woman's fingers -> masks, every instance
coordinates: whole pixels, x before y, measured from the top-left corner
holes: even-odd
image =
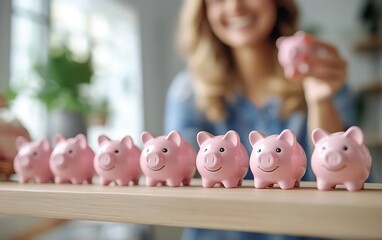
[[[317,55],[334,55],[338,56],[339,55],[336,47],[328,43],[322,41],[316,40],[315,40],[313,48]]]
[[[341,59],[324,59],[318,58],[310,61],[303,66],[305,66],[306,65],[308,69],[305,74],[306,75],[311,75],[317,77],[319,76],[334,75],[338,76],[340,78],[345,78],[347,74],[347,65],[345,61]]]
[[[338,80],[342,82],[346,78],[347,72],[347,65],[346,61],[342,59],[338,53],[337,49],[333,46],[327,43],[319,41],[316,41],[314,44],[312,54],[310,54],[306,61],[300,63],[297,67],[300,73],[307,77],[309,76],[317,78],[328,81]]]

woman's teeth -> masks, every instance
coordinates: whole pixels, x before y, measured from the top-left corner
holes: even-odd
[[[246,27],[252,24],[252,18],[248,16],[244,16],[246,17],[240,17],[230,18],[228,21],[228,27],[232,29],[236,29]]]

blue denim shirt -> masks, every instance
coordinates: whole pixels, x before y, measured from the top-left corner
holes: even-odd
[[[182,72],[176,76],[169,89],[166,101],[165,116],[165,130],[166,134],[172,130],[178,130],[186,140],[194,145],[197,151],[199,148],[196,140],[196,136],[199,131],[207,131],[215,135],[220,135],[224,134],[229,130],[235,130],[239,135],[249,154],[251,154],[252,148],[247,137],[251,131],[256,130],[261,132],[267,135],[278,134],[285,129],[291,129],[296,135],[297,140],[304,148],[309,159],[310,153],[310,134],[307,127],[307,114],[300,112],[294,113],[284,120],[280,119],[279,114],[281,106],[281,99],[275,96],[270,98],[265,105],[259,108],[242,95],[238,93],[234,101],[230,102],[227,108],[227,119],[220,122],[212,122],[208,121],[202,112],[198,110],[195,104],[195,97],[191,80],[191,76],[186,72]],[[348,88],[345,86],[333,98],[334,103],[345,125],[349,127],[355,124],[356,120],[353,100]],[[185,235],[185,239],[252,239],[260,236],[259,234],[197,229],[199,230],[189,230]],[[303,180],[314,180],[308,159],[308,167]],[[248,171],[246,178],[253,179],[251,171]],[[266,236],[261,236],[262,239]]]

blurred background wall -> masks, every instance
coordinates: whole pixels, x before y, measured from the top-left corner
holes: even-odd
[[[84,62],[90,54],[93,66],[90,82],[79,86],[79,92],[87,104],[91,103],[92,114],[86,115],[91,124],[84,130],[92,146],[97,149],[96,137],[102,132],[113,138],[121,137],[126,134],[130,134],[139,146],[139,134],[145,129],[157,134],[163,134],[163,118],[164,104],[167,88],[177,73],[184,69],[184,62],[175,49],[175,31],[177,23],[178,11],[182,1],[176,0],[50,0],[1,0],[0,5],[0,93],[7,93],[10,85],[12,98],[11,105],[12,112],[29,130],[33,138],[40,138],[54,134],[49,118],[59,115],[56,108],[48,110],[46,105],[36,98],[36,92],[45,86],[42,77],[36,74],[35,64],[48,61],[51,47],[69,47],[74,53],[76,59]],[[381,93],[382,86],[381,33],[375,38],[370,32],[366,21],[362,21],[362,14],[367,1],[359,0],[320,0],[297,0],[301,13],[301,29],[312,31],[319,37],[337,46],[348,63],[349,71],[348,82],[351,89],[358,97],[360,126],[366,131],[367,143],[371,147],[374,160],[373,175],[375,181],[381,181],[382,112]],[[150,231],[149,239],[177,239],[182,229],[152,227],[148,229],[135,228],[140,233]],[[0,238],[13,229],[9,225],[24,227],[29,224],[19,218],[9,218],[0,217]],[[64,94],[58,101],[48,103],[65,110],[74,100]],[[75,222],[88,226],[89,232],[102,231],[104,225],[100,224]],[[78,225],[73,224],[51,236],[60,236],[65,239],[62,234],[73,229]],[[105,119],[96,114],[106,113]],[[382,1],[374,1],[380,8]],[[132,232],[121,225],[125,232]]]
[[[7,88],[8,78],[9,80],[10,64],[9,60],[10,56],[10,43],[11,39],[9,34],[11,30],[11,1],[1,1],[0,4],[0,30],[4,33],[0,35],[0,63],[1,61],[0,68],[0,89],[4,90],[5,89]]]

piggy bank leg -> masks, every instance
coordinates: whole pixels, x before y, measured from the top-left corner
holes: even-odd
[[[240,186],[242,186],[242,179],[239,180],[237,185]]]
[[[104,186],[109,185],[111,181],[111,180],[106,179],[102,177],[100,177],[100,184]]]
[[[84,179],[82,179],[72,178],[71,181],[72,184],[79,185],[83,183]]]
[[[223,184],[225,188],[234,188],[238,186],[239,179],[238,181],[238,179],[225,179],[227,180],[223,180],[222,183]]]
[[[362,181],[354,181],[350,182],[345,182],[344,184],[347,190],[350,191],[359,191],[363,189],[364,187],[364,182]]]
[[[153,187],[157,185],[158,183],[159,182],[150,178],[146,177],[146,186]]]
[[[182,183],[184,187],[185,186],[189,186],[191,181],[191,179],[186,178],[188,179],[183,179]]]
[[[57,184],[62,184],[68,182],[66,181],[65,180],[61,178],[56,176],[54,179],[54,182]]]
[[[295,188],[299,188],[300,186],[300,182],[301,184],[300,180],[296,180],[294,186]]]
[[[93,182],[93,177],[90,177],[86,180],[88,184],[92,184]]]
[[[139,184],[139,177],[132,180],[133,181],[133,185],[135,185],[135,186]]]
[[[202,186],[205,188],[212,188],[215,184],[215,182],[211,181],[208,179],[202,177]]]
[[[336,184],[331,183],[326,181],[322,179],[317,178],[317,186],[318,190],[329,190],[335,188]]]
[[[256,188],[263,189],[269,187],[267,186],[272,186],[274,185],[270,182],[259,179],[255,179],[254,182],[254,187]]]
[[[35,180],[35,182],[40,184],[41,183],[47,183],[50,179],[46,177],[36,177]]]
[[[168,186],[173,187],[179,187],[183,179],[181,178],[170,178],[172,179],[167,179],[166,183],[167,183]]]
[[[19,183],[23,183],[22,184],[27,182],[28,180],[28,179],[21,176],[19,176]]]
[[[296,179],[286,179],[288,180],[279,181],[278,184],[279,185],[281,189],[285,190],[292,189],[294,186],[296,181],[294,180]]]
[[[117,179],[116,182],[117,185],[120,186],[128,186],[131,180],[132,179]]]

